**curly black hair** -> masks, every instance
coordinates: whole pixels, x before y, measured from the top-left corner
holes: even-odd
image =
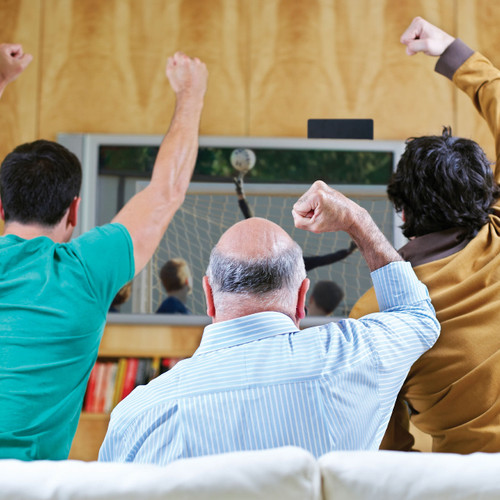
[[[481,147],[475,142],[468,139],[453,137],[450,127],[444,127],[441,136],[426,136],[407,139],[405,150],[387,188],[388,195],[398,212],[404,211],[403,234],[408,238],[457,227],[464,229],[466,238],[474,237],[482,226],[487,222],[493,206],[500,196],[500,188],[495,180],[490,163]]]

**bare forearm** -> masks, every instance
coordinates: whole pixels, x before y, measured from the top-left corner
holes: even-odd
[[[371,271],[378,269],[392,262],[403,260],[398,253],[380,230],[371,217],[364,209],[360,209],[360,215],[355,220],[351,227],[347,231],[358,247]]]
[[[193,172],[198,151],[198,134],[203,102],[202,96],[196,99],[183,96],[178,98],[173,118],[169,129],[161,144],[153,170],[151,182],[152,186],[159,189],[171,203],[173,194],[183,198]],[[176,192],[171,192],[174,187]]]

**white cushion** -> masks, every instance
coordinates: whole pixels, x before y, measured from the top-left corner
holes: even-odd
[[[15,460],[0,460],[0,500],[45,500],[52,499],[77,500],[90,499],[94,500],[171,499],[181,500],[188,499],[216,500],[235,499],[264,499],[275,500],[282,498],[302,500],[306,499],[317,500],[321,495],[321,482],[318,463],[309,452],[296,447],[286,447],[276,449],[251,452],[232,453],[181,460],[164,467],[151,465],[85,462],[71,460],[58,462],[45,461],[33,462],[23,462]]]
[[[410,453],[383,451],[377,452],[333,452],[323,456],[319,460],[323,483],[323,498],[328,499],[351,500],[368,499],[372,500],[403,499],[428,500],[448,498],[453,500],[472,499],[491,500],[500,498],[500,454],[492,454],[478,453],[470,455],[443,454],[437,453]]]

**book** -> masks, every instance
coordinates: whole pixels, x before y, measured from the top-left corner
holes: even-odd
[[[171,357],[169,358],[163,358],[161,359],[160,370],[160,374],[164,373],[169,370],[173,368],[176,364],[184,358],[177,358]]]
[[[149,379],[151,380],[157,377],[160,373],[160,369],[161,359],[158,357],[152,359],[151,367],[150,370]]]
[[[85,395],[83,409],[84,411],[89,412],[93,411],[94,402],[95,394],[95,389],[97,374],[97,362],[92,369],[89,378]]]
[[[127,365],[127,358],[120,358],[118,361],[117,372],[116,376],[113,397],[111,410],[120,402],[123,389],[124,382]]]
[[[107,380],[106,389],[104,397],[103,411],[108,414],[112,409],[113,400],[114,392],[116,384],[116,378],[118,367],[118,362],[109,362],[109,366],[107,376]]]
[[[101,401],[104,382],[105,372],[106,368],[104,362],[97,361],[96,366],[96,382],[94,390],[93,404],[90,411],[96,413],[100,411],[101,405]]]
[[[138,366],[139,362],[138,358],[128,358],[123,387],[120,400],[125,398],[134,389]]]
[[[102,383],[102,371],[103,367],[101,362],[97,361],[93,367],[87,388],[87,392],[85,400],[85,404],[84,409],[88,412],[95,412],[98,404],[97,400],[97,396],[99,388]]]
[[[106,395],[109,381],[109,375],[111,366],[111,362],[102,362],[102,369],[101,382],[98,387],[98,390],[96,394],[97,402],[96,400],[95,411],[99,413],[104,412],[105,402]]]
[[[139,361],[138,366],[135,383],[135,387],[146,384],[150,381],[150,375],[152,360],[149,358],[140,358]]]

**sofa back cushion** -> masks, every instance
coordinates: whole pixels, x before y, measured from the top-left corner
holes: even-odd
[[[323,482],[323,495],[324,499],[349,500],[369,499],[374,500],[400,499],[411,500],[428,500],[450,498],[457,500],[474,499],[491,500],[500,498],[500,454],[477,453],[470,455],[463,455],[436,453],[410,453],[383,451],[375,452],[333,452],[320,457],[319,461]]]
[[[14,460],[0,460],[0,500],[106,500],[165,499],[188,500],[263,499],[276,500],[280,498],[295,500],[319,500],[321,496],[321,481],[317,460],[308,452],[294,446],[268,450],[232,453],[180,460],[163,467],[152,465],[87,462],[75,461],[53,461],[25,462]]]

